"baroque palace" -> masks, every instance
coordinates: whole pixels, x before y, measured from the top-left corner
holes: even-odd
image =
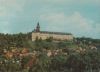
[[[40,26],[38,21],[36,28],[35,28],[33,32],[32,30],[32,41],[35,41],[37,36],[39,40],[41,38],[43,40],[44,40],[51,37],[55,40],[66,40],[70,41],[73,40],[73,35],[70,33],[54,32],[44,31],[42,31],[40,30]]]

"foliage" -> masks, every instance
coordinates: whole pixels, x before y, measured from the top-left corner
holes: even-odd
[[[94,72],[94,70],[98,70],[96,71],[99,72],[100,70],[100,41],[99,39],[83,38],[75,38],[75,40],[73,41],[59,41],[54,42],[52,38],[49,38],[45,40],[39,39],[38,40],[38,36],[34,42],[31,41],[31,33],[28,33],[24,34],[20,33],[18,34],[0,34],[0,71],[3,72]],[[12,53],[12,49],[13,49],[15,48],[19,51],[17,52],[16,52],[12,58],[6,58],[5,56],[7,52],[4,51],[6,50]],[[28,53],[25,54],[26,56],[22,56],[21,58],[20,54],[23,55],[22,50],[25,48],[29,50]],[[50,56],[47,55],[48,51],[51,51],[52,53],[52,55]],[[99,47],[96,49],[91,49],[91,46]],[[31,62],[31,66],[27,67],[26,65]],[[35,58],[35,61],[33,61],[33,58]],[[19,54],[17,57],[16,54]]]

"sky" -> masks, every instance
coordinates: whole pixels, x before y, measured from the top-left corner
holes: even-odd
[[[0,0],[0,33],[15,33],[24,32],[22,33],[31,32],[35,28],[37,23],[39,22],[41,27],[41,30],[46,31],[63,32],[71,33],[76,37],[89,37],[93,38],[100,39],[100,0]]]

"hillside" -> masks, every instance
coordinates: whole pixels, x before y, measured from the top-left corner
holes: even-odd
[[[38,72],[91,72],[89,71],[93,72],[97,71],[98,72],[100,71],[100,39],[84,38],[74,38],[74,40],[72,41],[56,41],[51,38],[49,38],[45,40],[40,39],[36,38],[35,42],[31,41],[31,33],[25,33],[27,34],[20,33],[18,34],[0,34],[0,71],[3,72]]]

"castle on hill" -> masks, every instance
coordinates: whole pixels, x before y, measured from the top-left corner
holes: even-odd
[[[70,33],[56,32],[42,31],[41,32],[40,27],[39,22],[38,22],[36,27],[32,33],[32,41],[35,41],[37,36],[39,40],[41,38],[43,40],[44,40],[51,37],[55,40],[66,40],[70,41],[73,40],[73,35]]]

